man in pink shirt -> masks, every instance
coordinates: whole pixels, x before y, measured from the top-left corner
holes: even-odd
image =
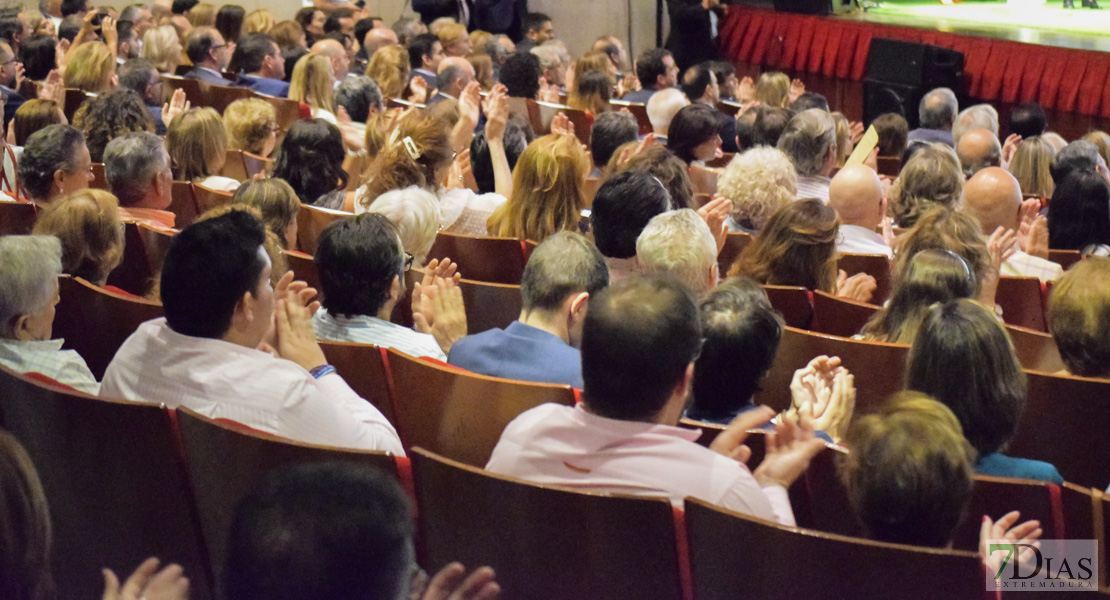
[[[506,427],[486,468],[490,471],[535,482],[595,491],[667,496],[677,503],[688,495],[760,518],[791,525],[795,524],[786,489],[805,469],[823,445],[808,424],[798,425],[787,419],[768,440],[766,457],[753,473],[743,462],[751,452],[742,444],[747,430],[764,423],[775,414],[767,407],[744,412],[707,449],[695,443],[701,432],[676,427],[684,409],[702,339],[694,295],[683,285],[670,279],[634,277],[617,283],[593,298],[585,321],[581,346],[584,389],[582,405],[574,408],[548,404],[524,412]]]

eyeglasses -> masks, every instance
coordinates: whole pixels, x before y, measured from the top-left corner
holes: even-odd
[[[414,256],[408,252],[404,252],[404,257],[405,257],[403,265],[403,271],[408,272],[411,268],[413,264],[414,260]]]

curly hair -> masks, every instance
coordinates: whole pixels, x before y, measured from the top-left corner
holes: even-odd
[[[312,204],[325,195],[346,187],[349,177],[347,172],[342,167],[345,156],[341,134],[338,127],[318,118],[309,120],[299,120],[293,124],[282,143],[280,154],[275,162],[274,177],[286,180],[303,203]]]
[[[959,204],[964,182],[960,164],[954,150],[944,144],[933,144],[916,152],[904,165],[892,188],[889,206],[890,213],[896,224],[901,227],[912,227],[928,207],[938,204],[953,208]]]
[[[733,159],[728,165],[718,181],[717,195],[732,200],[731,218],[734,222],[748,229],[760,231],[775,212],[793,199],[797,191],[797,175],[793,165],[785,154],[774,148],[761,146],[747,150]]]
[[[729,276],[746,275],[762,284],[796,286],[833,293],[836,289],[836,242],[840,220],[834,210],[814,198],[789,203],[774,213],[760,234],[745,248],[728,274]]]
[[[92,162],[103,162],[103,154],[107,145],[111,140],[128,133],[137,132],[154,132],[154,125],[152,116],[138,93],[130,89],[122,89],[99,96],[84,104],[74,116],[74,125],[84,134]]]
[[[438,182],[435,178],[437,170],[445,167],[452,161],[452,151],[449,143],[447,130],[438,122],[414,115],[401,121],[390,138],[364,172],[365,187],[356,202],[366,209],[381,195],[388,191],[403,189],[413,185],[435,192]],[[410,155],[408,146],[403,142],[406,138],[410,140],[417,156]]]
[[[243,98],[233,102],[225,109],[223,117],[228,139],[229,149],[240,150],[261,156],[267,140],[274,133],[276,125],[276,114],[273,105],[258,98]]]

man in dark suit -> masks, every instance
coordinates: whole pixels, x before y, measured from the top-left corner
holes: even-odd
[[[430,90],[435,85],[439,64],[444,59],[443,46],[438,37],[430,33],[423,33],[414,37],[408,47],[412,77],[422,77]]]
[[[717,45],[717,21],[722,11],[719,0],[666,0],[670,18],[670,32],[664,47],[673,53],[676,64],[683,71],[695,64],[718,59],[720,54]]]
[[[5,128],[19,108],[27,99],[22,96],[13,88],[17,86],[16,75],[20,63],[8,43],[0,41],[0,93],[4,101],[4,116],[3,121]]]
[[[458,100],[462,92],[475,77],[474,69],[467,59],[460,57],[446,57],[440,62],[439,70],[435,84],[437,92],[427,103],[429,106],[437,102],[448,99]]]
[[[516,52],[527,52],[549,40],[554,39],[555,35],[552,18],[543,13],[527,13],[523,19],[521,29],[522,36],[516,47]]]
[[[240,37],[240,42],[236,50],[236,63],[242,71],[237,84],[249,88],[258,93],[283,98],[288,97],[289,83],[283,81],[285,73],[285,63],[280,49],[269,35],[262,33],[255,33]]]
[[[185,52],[195,67],[184,75],[185,78],[196,79],[210,85],[228,86],[230,82],[222,76],[222,71],[227,68],[235,43],[226,43],[219,31],[212,27],[196,27],[188,34],[185,40]]]
[[[645,105],[656,91],[673,87],[677,85],[679,71],[671,51],[657,48],[647,50],[641,54],[636,63],[636,74],[642,88],[628,93],[620,99],[628,102]]]
[[[715,110],[720,97],[719,85],[715,75],[707,62],[691,66],[683,75],[681,87],[691,103],[699,103],[707,105]],[[734,153],[739,152],[736,130],[736,119],[730,114],[722,113],[718,111],[720,115],[720,136],[722,140],[722,151]]]

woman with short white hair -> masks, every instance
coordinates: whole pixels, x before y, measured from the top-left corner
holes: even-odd
[[[0,264],[5,265],[0,271],[0,364],[19,373],[39,373],[80,391],[95,395],[99,392],[99,385],[82,357],[73,350],[62,350],[62,339],[51,339],[56,305],[59,301],[58,288],[58,277],[62,270],[61,260],[62,250],[60,241],[52,236],[38,235],[0,236]]]
[[[439,231],[440,219],[437,199],[433,194],[416,186],[411,186],[404,189],[387,192],[379,196],[367,207],[357,203],[355,209],[356,213],[375,212],[383,214],[398,228],[403,248],[414,256],[414,264],[423,265]]]
[[[763,226],[778,209],[792,201],[797,192],[797,174],[788,157],[780,150],[763,145],[750,149],[735,157],[728,165],[718,181],[717,196],[731,199],[732,207],[727,224],[730,231],[755,234],[762,230]]]

